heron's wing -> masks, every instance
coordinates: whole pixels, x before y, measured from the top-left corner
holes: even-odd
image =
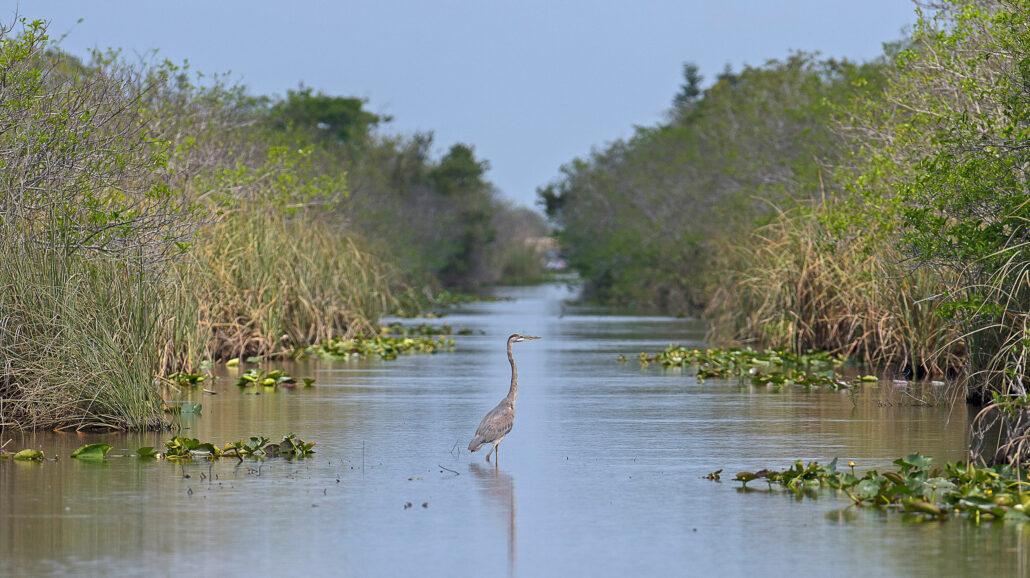
[[[512,406],[502,402],[485,416],[476,431],[476,438],[482,439],[482,442],[492,442],[501,438],[511,431],[514,420],[514,411]]]

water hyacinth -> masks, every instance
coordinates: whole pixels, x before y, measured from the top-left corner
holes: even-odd
[[[206,376],[200,373],[192,373],[181,371],[169,374],[165,379],[165,380],[174,385],[180,387],[195,387],[201,385],[207,378]]]
[[[44,454],[42,451],[30,449],[24,449],[14,453],[8,453],[0,450],[0,460],[4,460],[11,459],[21,461],[41,461],[46,459]]]
[[[681,367],[694,367],[699,380],[710,378],[730,379],[735,377],[742,381],[747,381],[754,385],[773,386],[796,385],[812,387],[848,388],[849,384],[836,370],[846,362],[844,357],[821,351],[811,351],[801,354],[794,353],[787,348],[769,349],[762,351],[735,348],[723,349],[688,349],[680,345],[670,345],[665,350],[652,354],[641,352],[637,359],[643,368],[655,362],[666,368]],[[858,381],[875,380],[874,377],[861,377]],[[624,362],[628,360],[625,356],[620,356],[619,361]]]
[[[982,466],[961,462],[949,462],[942,467],[933,465],[933,459],[916,453],[894,461],[899,470],[883,473],[873,470],[860,477],[854,474],[853,462],[849,462],[850,471],[837,471],[837,458],[825,466],[814,461],[806,465],[799,461],[786,470],[763,470],[756,472],[740,472],[733,478],[749,490],[747,483],[763,479],[771,490],[776,485],[800,495],[817,496],[816,489],[829,488],[844,494],[858,507],[874,507],[913,515],[920,519],[944,519],[954,515],[966,517],[978,523],[982,519],[999,519],[1008,522],[1030,522],[1030,493],[1023,491],[1029,472],[1009,465]]]
[[[394,322],[387,325],[380,325],[379,330],[380,336],[411,336],[462,335],[469,335],[473,333],[472,329],[463,328],[455,331],[450,324],[434,325],[426,323],[421,323],[417,325],[406,325],[400,322]]]
[[[237,386],[246,388],[259,386],[270,387],[281,387],[292,388],[297,386],[297,379],[280,369],[276,370],[264,371],[255,368],[247,371],[240,376],[236,383]],[[314,383],[315,379],[303,378],[301,381],[304,387],[309,387]]]
[[[209,442],[202,442],[196,438],[176,437],[166,443],[166,450],[164,454],[158,454],[149,447],[138,450],[139,457],[162,457],[174,460],[191,460],[197,458],[214,459],[224,457],[234,457],[241,460],[245,457],[306,457],[314,454],[313,446],[317,442],[305,442],[291,433],[284,435],[280,443],[270,443],[268,439],[262,436],[251,436],[248,441],[241,440],[227,443],[221,448]]]
[[[320,344],[306,348],[305,353],[311,355],[318,355],[325,359],[334,360],[346,360],[354,358],[366,358],[374,355],[385,360],[396,359],[400,354],[409,353],[435,353],[439,351],[452,351],[455,343],[453,338],[440,335],[434,338],[429,336],[399,337],[379,336],[371,339],[351,338],[334,338]]]

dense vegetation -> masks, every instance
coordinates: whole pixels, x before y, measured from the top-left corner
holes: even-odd
[[[985,411],[979,422],[983,429],[997,420],[1006,432],[995,459],[1005,461],[1027,454],[1030,293],[1030,193],[1027,182],[1030,160],[1030,3],[1024,0],[953,0],[920,4],[917,26],[873,63],[855,64],[802,55],[722,74],[703,91],[697,69],[689,64],[667,121],[566,165],[560,178],[538,192],[550,216],[559,227],[572,264],[587,281],[593,297],[607,302],[684,314],[707,313],[716,339],[790,348],[799,353],[814,347],[855,357],[915,376],[963,372],[972,394],[1006,411]]]
[[[547,234],[543,219],[502,202],[485,176],[489,165],[460,143],[434,159],[431,135],[394,136],[379,129],[390,120],[367,111],[363,100],[325,95],[302,87],[280,99],[252,96],[242,87],[193,74],[168,62],[129,67],[116,53],[96,53],[88,63],[63,53],[47,36],[45,22],[22,21],[0,27],[0,427],[152,427],[160,424],[161,401],[156,377],[190,369],[200,361],[273,354],[336,339],[377,334],[377,317],[396,306],[399,294],[422,300],[439,288],[460,288],[538,276],[540,264],[526,238]]]

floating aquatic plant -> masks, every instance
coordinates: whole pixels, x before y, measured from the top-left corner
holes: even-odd
[[[45,459],[45,457],[42,451],[29,449],[24,449],[20,451],[12,454],[0,452],[0,459],[11,459],[21,461],[41,461]]]
[[[255,368],[247,371],[237,380],[236,385],[240,387],[253,387],[257,386],[274,387],[283,387],[292,388],[298,385],[297,379],[280,369],[278,370],[263,371]],[[312,385],[316,380],[308,378],[303,378],[301,382],[305,388]]]
[[[165,405],[164,409],[165,413],[184,415],[200,415],[202,408],[202,404],[191,403],[187,402],[179,403],[174,403],[171,405]]]
[[[1006,521],[1030,522],[1030,492],[1026,491],[1028,471],[1008,465],[982,466],[961,462],[949,462],[942,468],[933,464],[933,459],[916,453],[894,461],[899,470],[880,474],[876,469],[861,476],[854,475],[854,462],[849,463],[850,471],[838,471],[836,458],[827,465],[812,462],[806,465],[799,461],[786,470],[763,470],[756,472],[739,472],[734,479],[746,488],[749,482],[764,480],[770,489],[777,485],[800,495],[814,496],[814,490],[829,488],[845,494],[857,506],[899,511],[926,519],[943,519],[953,515],[967,517],[977,522],[983,519],[1002,519]]]
[[[380,336],[369,339],[354,338],[350,339],[334,338],[326,342],[310,347],[305,350],[307,354],[316,354],[326,359],[333,360],[343,360],[373,356],[386,360],[396,359],[400,354],[411,353],[433,353],[453,350],[454,344],[453,338],[440,335],[435,337],[426,336],[400,337]]]
[[[241,459],[246,456],[279,457],[306,457],[313,454],[315,442],[305,442],[292,433],[284,436],[280,443],[269,443],[268,439],[262,436],[251,436],[248,441],[241,440],[227,443],[221,448],[209,442],[202,442],[196,438],[176,437],[166,443],[166,450],[163,456],[167,459],[179,460],[199,458],[215,459],[222,457],[234,457]],[[138,449],[137,454],[141,457],[161,457],[151,447]]]
[[[283,440],[278,444],[272,444],[266,445],[264,449],[266,454],[272,456],[306,457],[314,453],[313,448],[316,442],[306,442],[296,437],[292,432],[283,437]]]
[[[103,443],[94,443],[85,445],[75,450],[71,455],[72,458],[86,460],[102,460],[112,448],[111,444]]]
[[[292,433],[284,435],[280,443],[271,443],[268,438],[261,436],[251,436],[248,441],[241,440],[224,444],[222,448],[210,442],[203,442],[198,439],[182,436],[176,436],[165,443],[165,451],[161,453],[151,446],[141,447],[137,450],[135,455],[140,458],[163,458],[173,460],[214,459],[224,457],[234,457],[242,460],[245,457],[306,457],[314,454],[314,442],[305,442]],[[72,453],[71,457],[80,460],[103,460],[112,447],[109,443],[94,443],[82,446]],[[0,450],[0,459],[27,460],[45,460],[43,451],[28,449],[11,454]]]
[[[474,333],[472,329],[464,328],[455,331],[450,324],[437,325],[433,325],[426,323],[421,323],[415,326],[408,325],[398,322],[394,322],[387,325],[383,325],[379,327],[379,332],[380,336],[389,336],[393,335],[404,336],[416,336],[459,335],[470,335]]]
[[[667,368],[678,367],[694,367],[699,380],[710,378],[737,378],[755,385],[770,386],[798,385],[809,387],[830,387],[835,389],[846,388],[852,385],[836,371],[846,361],[843,357],[822,351],[810,351],[803,354],[796,354],[785,348],[756,351],[749,348],[709,349],[704,350],[690,349],[677,345],[669,345],[665,350],[652,354],[641,352],[637,358],[643,368],[654,362]],[[864,376],[853,381],[876,381],[876,376]],[[625,362],[629,359],[620,355],[619,362]]]
[[[168,459],[192,459],[196,456],[210,457],[212,458],[219,457],[221,453],[218,448],[208,442],[202,442],[195,438],[177,436],[165,443],[166,450],[163,456]]]
[[[174,385],[181,387],[196,387],[206,380],[206,376],[200,373],[190,373],[180,371],[168,375],[165,379]]]
[[[251,436],[248,441],[240,440],[235,442],[227,443],[222,450],[224,454],[231,454],[237,457],[261,455],[265,455],[264,448],[269,444],[269,440],[262,436]]]

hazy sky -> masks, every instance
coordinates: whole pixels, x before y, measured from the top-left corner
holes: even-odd
[[[572,2],[557,0],[424,0],[312,1],[222,0],[128,1],[0,0],[0,18],[9,23],[17,9],[23,17],[49,19],[52,37],[68,33],[61,46],[81,56],[93,47],[119,47],[128,55],[158,49],[161,57],[177,61],[188,59],[195,71],[229,73],[259,94],[282,94],[301,83],[332,95],[367,97],[371,111],[393,115],[388,132],[433,131],[438,154],[457,141],[473,144],[478,156],[491,161],[490,177],[506,197],[533,207],[536,187],[555,178],[561,165],[609,141],[631,135],[633,125],[651,125],[661,120],[679,86],[683,61],[695,61],[709,81],[726,66],[756,65],[788,55],[791,50],[820,51],[826,56],[868,59],[879,55],[882,42],[899,39],[902,28],[914,22],[914,5],[908,0],[643,0]]]

